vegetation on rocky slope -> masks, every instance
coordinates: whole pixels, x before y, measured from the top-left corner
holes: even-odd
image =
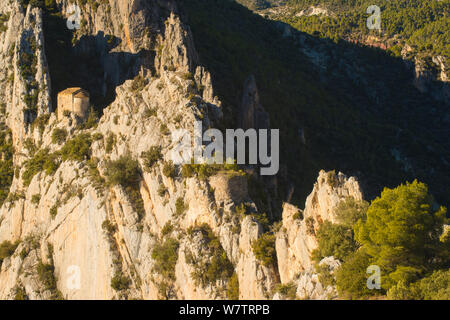
[[[337,216],[345,217],[336,224],[326,221],[320,225],[317,233],[318,247],[312,254],[317,262],[328,256],[333,256],[341,261],[342,265],[337,271],[335,275],[338,292],[341,297],[354,299],[365,298],[375,295],[386,295],[390,298],[399,299],[420,299],[438,297],[449,299],[447,287],[441,283],[437,284],[437,279],[442,279],[444,283],[448,283],[448,269],[450,265],[450,243],[447,237],[442,237],[446,211],[444,207],[436,208],[425,184],[416,181],[399,186],[394,189],[385,189],[380,196],[373,201],[369,207],[350,200],[342,202],[336,210]],[[371,265],[379,266],[381,274],[381,290],[369,290],[366,285],[368,276],[366,270]],[[317,267],[324,280],[329,278],[324,270]]]
[[[418,51],[428,51],[433,54],[438,54],[450,56],[449,31],[448,32],[450,1],[421,0],[381,1],[364,0],[358,1],[304,0],[290,0],[287,4],[289,8],[281,18],[281,20],[287,22],[299,30],[338,41],[342,39],[351,38],[370,34],[388,38],[398,36],[406,43],[414,46]],[[370,15],[365,12],[370,5],[378,5],[381,10],[381,33],[376,30],[369,30],[366,25],[367,20]],[[299,11],[307,9],[314,6],[329,10],[330,14],[326,16],[319,15],[301,16],[296,15]]]
[[[14,173],[13,158],[14,148],[13,148],[11,131],[7,128],[2,125],[0,132],[0,207],[8,196],[10,187],[12,182]]]
[[[199,285],[204,288],[208,286],[215,285],[217,281],[230,281],[234,271],[233,265],[229,260],[225,251],[220,243],[219,239],[208,225],[206,224],[197,227],[193,227],[188,230],[188,234],[192,236],[196,234],[200,234],[202,238],[202,254],[200,257],[196,257],[192,252],[185,252],[186,258],[186,262],[191,265],[194,269],[191,275],[195,282]],[[228,286],[230,295],[236,296],[236,285],[235,280]]]
[[[29,159],[25,163],[25,169],[22,174],[23,182],[25,186],[28,186],[35,175],[40,172],[44,171],[47,175],[51,175],[56,172],[60,164],[59,154],[55,153],[51,153],[47,147],[38,151]]]
[[[19,243],[18,242],[14,243],[12,243],[9,241],[5,241],[0,244],[0,268],[4,259],[10,257],[15,251]]]
[[[106,182],[108,186],[120,185],[126,193],[133,208],[137,213],[141,220],[145,214],[144,204],[140,192],[140,182],[142,179],[140,166],[138,161],[128,156],[122,156],[118,159],[113,161],[108,161],[106,167]]]
[[[258,260],[262,262],[266,266],[270,267],[272,266],[276,267],[276,259],[275,240],[275,236],[269,233],[265,233],[255,241],[252,245],[253,252]]]
[[[175,268],[178,258],[179,241],[173,238],[168,237],[160,243],[156,244],[152,251],[152,258],[155,262],[153,269],[153,273],[154,272],[162,277],[162,280],[156,281],[159,286],[158,290],[161,298],[166,299],[173,297],[173,283],[175,279]]]

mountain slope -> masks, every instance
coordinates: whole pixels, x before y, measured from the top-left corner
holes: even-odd
[[[391,57],[381,50],[322,40],[297,32],[288,26],[261,18],[233,2],[210,1],[206,2],[192,0],[185,3],[187,18],[192,29],[201,60],[212,73],[215,86],[227,109],[225,115],[233,113],[236,118],[244,81],[251,74],[255,75],[263,106],[269,112],[272,128],[281,128],[280,139],[281,161],[285,166],[286,174],[280,176],[284,186],[295,185],[293,201],[301,205],[314,178],[313,173],[320,168],[335,169],[360,176],[369,197],[377,194],[385,186],[393,187],[404,181],[418,178],[428,183],[444,204],[448,203],[448,165],[449,161],[448,134],[448,105],[434,100],[413,87],[414,77],[401,59]],[[303,133],[306,138],[306,144],[301,143]]]

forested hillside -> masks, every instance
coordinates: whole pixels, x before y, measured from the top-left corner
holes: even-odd
[[[394,1],[374,0],[355,0],[351,1],[339,0],[335,1],[327,0],[289,0],[286,5],[290,8],[280,19],[291,24],[299,30],[335,40],[347,38],[354,38],[361,35],[372,34],[383,37],[398,37],[399,43],[407,43],[415,47],[418,51],[449,56],[450,52],[450,1],[422,0],[398,0]],[[366,22],[370,14],[365,12],[370,5],[378,5],[381,10],[381,31],[367,29]],[[298,16],[299,12],[312,6],[316,6],[328,10],[330,14],[326,16],[322,15]],[[399,55],[398,47],[393,47],[392,52]]]

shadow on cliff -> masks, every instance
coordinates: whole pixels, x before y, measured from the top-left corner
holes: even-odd
[[[250,74],[255,76],[262,105],[269,114],[271,127],[280,129],[280,152],[279,197],[284,200],[290,192],[290,186],[295,186],[292,201],[302,207],[306,197],[310,192],[320,169],[330,170],[335,169],[360,178],[366,195],[369,199],[378,195],[384,187],[393,187],[416,178],[428,184],[441,203],[450,204],[450,157],[448,104],[435,101],[428,95],[420,93],[413,85],[413,73],[402,60],[391,56],[382,50],[344,42],[335,43],[327,39],[321,39],[290,29],[292,35],[286,36],[286,25],[265,19],[233,1],[225,2],[218,0],[189,0],[182,3],[184,18],[192,30],[196,47],[203,65],[211,72],[216,93],[223,102],[226,128],[235,127],[242,99],[243,85]],[[312,51],[309,58],[300,49],[308,47],[324,53],[317,55]],[[318,67],[312,64],[312,60],[317,61]]]
[[[65,19],[58,13],[52,13],[47,11],[44,24],[46,55],[51,79],[53,111],[57,107],[57,93],[69,87],[81,87],[89,91],[91,98],[91,103],[99,114],[102,114],[102,110],[116,99],[115,89],[127,80],[136,77],[139,73],[141,66],[145,65],[150,68],[154,61],[154,53],[143,50],[135,54],[127,52],[112,51],[121,44],[121,39],[111,35],[107,35],[100,31],[97,35],[83,36],[77,41],[73,41],[73,32],[67,28]]]

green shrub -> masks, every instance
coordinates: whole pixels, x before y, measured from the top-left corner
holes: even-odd
[[[42,134],[45,129],[45,127],[47,124],[50,117],[50,114],[43,114],[39,116],[33,121],[32,128],[33,130],[36,126],[38,129],[40,134]]]
[[[117,271],[116,272],[111,280],[111,286],[114,290],[119,291],[128,289],[131,283],[131,282],[130,278],[122,274],[121,272]]]
[[[98,168],[99,161],[98,159],[93,157],[87,162],[88,170],[88,175],[90,179],[92,184],[96,190],[97,194],[102,195],[106,184],[105,179],[101,176],[99,171]]]
[[[143,115],[145,118],[149,118],[153,116],[157,116],[157,112],[156,108],[152,108],[149,107],[145,108]]]
[[[401,281],[387,291],[387,298],[395,300],[410,300],[414,299],[419,300],[450,300],[450,270],[438,270],[416,282],[408,284],[404,281]]]
[[[9,241],[3,241],[0,245],[0,268],[4,259],[9,257],[12,256],[16,249],[19,244],[19,242],[12,243]]]
[[[98,114],[95,110],[94,107],[91,106],[88,117],[86,121],[82,126],[83,129],[90,129],[96,127],[97,123],[98,125],[99,118]]]
[[[112,235],[116,230],[116,227],[108,220],[104,220],[102,224],[102,228],[108,235]]]
[[[367,280],[368,276],[366,272],[367,268],[371,265],[371,258],[363,248],[355,252],[349,257],[346,260],[336,272],[336,284],[339,296],[346,299],[356,299],[363,298],[382,293],[380,290],[371,290],[367,288]]]
[[[20,253],[20,258],[23,260],[26,258],[29,252],[28,249],[24,248],[23,248]]]
[[[314,218],[310,217],[308,217],[305,221],[307,229],[307,234],[312,236],[315,235],[314,220]]]
[[[364,221],[366,217],[366,213],[369,206],[368,202],[364,201],[356,201],[353,197],[349,197],[344,200],[340,202],[336,208],[334,213],[339,223],[346,226],[351,228],[360,219]]]
[[[202,224],[204,225],[195,228],[195,230],[190,232],[201,232],[203,238],[205,242],[204,245],[204,249],[207,250],[207,258],[200,257],[198,261],[194,261],[193,255],[188,253],[186,259],[189,264],[193,265],[194,269],[191,275],[197,285],[200,285],[204,288],[209,285],[215,284],[218,280],[229,281],[234,272],[234,268],[222,246],[219,240],[215,235],[212,230],[207,224]]]
[[[170,130],[168,128],[166,124],[162,123],[160,126],[160,132],[162,135],[166,135],[170,134]]]
[[[162,155],[161,150],[162,150],[161,146],[153,146],[147,151],[142,152],[141,157],[143,160],[144,164],[144,168],[146,171],[150,171],[150,170],[158,161],[162,159]]]
[[[111,153],[116,143],[116,136],[112,133],[111,133],[107,136],[106,141],[105,150],[107,153]]]
[[[194,164],[183,164],[181,173],[184,178],[190,178],[196,174],[200,180],[205,180],[221,171],[230,172],[235,172],[242,175],[242,171],[239,171],[239,167],[235,164],[210,164],[206,163],[200,164]]]
[[[183,74],[182,77],[185,80],[194,80],[194,75],[192,73],[188,72],[187,72]]]
[[[7,23],[9,19],[9,14],[1,14],[0,17],[0,35],[3,31],[4,33],[7,29]]]
[[[206,164],[201,164],[194,166],[195,169],[200,180],[205,180],[211,176],[212,176],[217,173],[217,166],[215,165],[211,165],[204,163]]]
[[[327,182],[330,186],[335,187],[336,187],[337,183],[336,177],[336,173],[335,170],[334,170],[327,172]]]
[[[235,206],[234,210],[234,214],[238,216],[241,220],[247,215],[247,207],[244,202],[239,205]]]
[[[93,141],[98,141],[103,139],[103,134],[102,134],[98,132],[97,132],[93,134],[92,137]]]
[[[40,281],[44,284],[46,290],[56,290],[57,288],[57,284],[56,279],[54,275],[54,268],[53,264],[45,264],[41,261],[38,263],[37,270]]]
[[[30,138],[26,138],[24,142],[24,147],[27,151],[29,156],[33,156],[37,150],[37,148],[34,143],[34,141]]]
[[[108,161],[106,165],[106,172],[105,172],[107,183],[110,185],[120,185],[123,187],[136,186],[141,181],[141,176],[139,162],[128,155],[124,156],[121,156],[118,160]]]
[[[16,192],[11,192],[8,196],[5,201],[11,204],[13,204],[17,201],[21,199],[25,199],[25,193],[22,191],[14,191]]]
[[[280,293],[282,296],[288,298],[286,299],[295,300],[296,298],[296,294],[297,286],[294,284],[296,283],[289,282],[291,283],[283,284],[277,284],[274,289],[275,294],[276,293]]]
[[[11,184],[13,179],[14,173],[13,157],[14,149],[12,142],[12,135],[11,130],[8,129],[4,130],[0,130],[0,207],[8,196]]]
[[[227,284],[227,298],[230,300],[239,300],[239,282],[237,274],[234,272]]]
[[[159,193],[157,194],[161,197],[164,197],[167,191],[168,191],[166,187],[165,188],[164,184],[160,184],[160,185],[157,192]]]
[[[48,244],[48,257],[49,263],[45,264],[40,260],[37,266],[37,272],[40,280],[44,286],[45,290],[49,290],[51,293],[50,299],[55,300],[62,300],[63,298],[62,293],[58,290],[57,285],[57,280],[54,274],[55,270],[53,258],[53,246],[50,244]]]
[[[143,78],[143,76],[139,74],[133,79],[131,89],[136,92],[142,91],[147,84],[147,80]]]
[[[169,238],[161,244],[157,244],[154,248],[152,252],[152,258],[155,262],[153,270],[157,273],[161,275],[165,278],[171,280],[175,280],[175,266],[178,259],[178,254],[179,242],[175,239]]]
[[[25,88],[25,92],[22,99],[26,106],[23,111],[27,114],[31,116],[31,120],[35,118],[38,112],[37,107],[39,92],[40,91],[39,86],[35,79],[37,71],[37,65],[38,59],[35,53],[37,50],[37,44],[34,35],[30,34],[23,40],[28,44],[28,48],[24,47],[19,56],[19,62],[18,66],[20,71],[20,75],[24,80]],[[36,121],[32,125],[32,131],[36,125],[44,128],[49,115],[42,115],[34,120]]]
[[[271,227],[269,219],[266,213],[261,213],[257,212],[259,213],[255,213],[249,214],[262,226],[263,230],[267,230]],[[272,226],[276,226],[274,223]]]
[[[293,219],[298,220],[303,220],[304,216],[303,217],[303,212],[300,210],[299,210],[293,215]]]
[[[178,114],[178,115],[174,117],[174,122],[178,124],[179,123],[181,122],[183,118],[181,114]]]
[[[334,224],[327,220],[320,225],[316,235],[318,243],[318,248],[313,251],[312,255],[314,260],[318,262],[324,258],[330,256],[343,261],[355,251],[358,247],[357,243],[354,241],[352,229],[343,225]]]
[[[32,194],[31,203],[32,203],[36,205],[38,205],[40,201],[41,197],[41,195],[39,194],[34,194],[33,196]]]
[[[35,175],[40,172],[44,170],[47,175],[51,175],[55,173],[59,167],[60,164],[59,155],[55,153],[50,153],[48,148],[39,151],[30,159],[26,161],[24,165],[25,169],[22,175],[23,182],[25,186],[28,186]]]
[[[316,264],[316,272],[319,276],[319,280],[320,282],[324,287],[333,286],[336,284],[335,278],[331,272],[330,266],[326,264],[321,264],[323,265]]]
[[[175,166],[172,161],[169,161],[164,163],[163,169],[162,171],[165,176],[171,178],[175,178],[176,176],[176,170]]]
[[[276,264],[275,236],[274,234],[266,233],[252,243],[252,248],[253,252],[258,260],[262,262],[266,266],[275,266]]]
[[[68,134],[66,129],[63,129],[55,128],[52,133],[52,143],[61,145],[61,144],[65,142],[66,139]]]
[[[62,161],[72,160],[76,161],[80,161],[88,160],[90,156],[91,151],[90,146],[91,148],[92,139],[90,134],[83,133],[78,135],[65,143],[65,144],[61,150]]]
[[[140,219],[145,215],[144,203],[140,191],[141,172],[139,164],[137,160],[131,158],[128,154],[127,156],[121,156],[118,160],[112,161],[108,161],[106,165],[106,181],[109,186],[117,185],[121,185],[124,189],[129,201],[133,208],[137,213]]]
[[[180,216],[185,213],[185,212],[188,208],[188,205],[184,202],[183,198],[179,197],[180,198],[177,198],[175,206],[176,206],[176,210],[175,214],[177,217]]]
[[[195,172],[195,170],[193,166],[189,164],[184,164],[182,167],[181,174],[183,178],[190,178],[194,176]]]
[[[28,300],[28,297],[25,290],[22,286],[16,286],[14,289],[14,300]]]
[[[169,222],[167,222],[164,226],[161,231],[162,236],[165,236],[171,233],[174,229],[173,225]]]
[[[58,202],[54,204],[50,209],[50,215],[52,218],[53,219],[55,218],[58,212],[59,202],[57,201]]]

